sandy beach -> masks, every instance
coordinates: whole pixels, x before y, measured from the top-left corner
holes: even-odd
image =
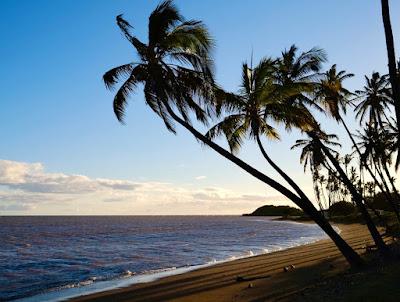
[[[232,261],[178,275],[170,276],[150,283],[138,284],[127,287],[80,297],[71,300],[75,301],[212,301],[290,301],[297,292],[314,284],[324,279],[346,270],[348,266],[345,260],[330,240],[322,240],[314,243],[267,254]],[[338,225],[344,238],[360,253],[364,253],[366,244],[371,244],[372,240],[365,226],[358,224],[343,225]],[[293,265],[294,269],[284,273],[283,267]],[[235,279],[240,276],[245,279],[239,282]]]

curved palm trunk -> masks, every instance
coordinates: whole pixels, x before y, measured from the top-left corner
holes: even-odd
[[[397,123],[398,127],[400,123],[400,85],[399,80],[397,77],[396,61],[395,54],[393,34],[391,24],[390,16],[390,12],[388,0],[381,0],[382,16],[384,27],[386,41],[388,61],[388,66],[393,97]],[[397,158],[396,162],[396,166],[398,166],[400,162],[400,132],[397,140],[398,148]]]
[[[261,181],[275,189],[291,200],[297,205],[319,225],[332,240],[352,267],[358,267],[363,266],[363,262],[359,255],[350,247],[332,227],[326,219],[317,211],[313,205],[302,199],[286,188],[269,177],[249,165],[238,158],[203,135],[195,129],[192,126],[177,115],[175,113],[166,101],[164,104],[171,117],[178,123],[185,128],[197,139],[207,145],[215,151],[247,172],[248,173]]]
[[[396,196],[398,202],[399,200],[400,202],[400,196],[398,191],[394,183],[393,179],[390,174],[389,170],[387,166],[387,163],[382,163],[383,168],[388,179],[392,187],[392,189]],[[397,202],[396,207],[398,204]]]
[[[317,136],[313,132],[308,134],[315,140],[334,166],[337,171],[341,177],[343,184],[347,187],[351,194],[365,221],[373,239],[378,249],[384,253],[388,253],[388,249],[377,229],[366,207],[363,203],[363,199],[351,182],[347,177],[345,173],[338,162],[325,146],[321,142]]]
[[[296,192],[299,196],[305,200],[308,200],[308,198],[305,194],[295,182],[277,165],[272,160],[269,156],[265,150],[261,141],[260,137],[257,135],[256,139],[260,150],[262,154],[267,161],[273,168],[276,171],[282,176],[285,180]]]
[[[383,194],[384,194],[395,213],[397,218],[400,224],[400,216],[398,207],[394,201],[390,193],[390,190],[387,185],[384,179],[382,179],[383,185],[379,182],[375,175],[367,163],[363,158],[361,152],[354,139],[351,133],[342,117],[340,115],[340,120],[346,131],[353,144],[353,145],[357,152],[359,156],[363,166],[366,168],[370,175],[373,179],[375,183],[379,188]]]
[[[387,194],[391,197],[388,200],[395,214],[397,219],[400,224],[400,215],[398,203],[393,198],[390,192],[390,189],[388,185],[381,169],[378,164],[378,163],[375,162],[375,169],[382,180],[382,182],[389,193]],[[396,194],[397,199],[400,200],[399,198],[400,198],[399,194],[394,184],[392,182],[392,186],[394,194]],[[386,167],[383,163],[382,165],[384,170],[386,175],[387,175],[390,182],[391,182],[391,179],[389,171],[385,169]]]
[[[365,201],[366,207],[370,209],[370,210],[374,212],[374,213],[381,225],[387,228],[388,226],[386,222],[381,215],[378,210],[374,208],[371,204],[364,199]]]

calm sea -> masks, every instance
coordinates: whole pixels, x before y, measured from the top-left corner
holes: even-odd
[[[109,288],[147,281],[170,274],[178,273],[213,263],[275,251],[315,241],[324,237],[323,233],[316,225],[279,221],[275,221],[270,218],[229,216],[147,216],[71,217],[0,217],[0,301],[22,299],[28,301],[52,301]]]

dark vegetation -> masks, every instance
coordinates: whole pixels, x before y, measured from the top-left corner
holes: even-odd
[[[329,215],[330,217],[335,216],[347,216],[355,213],[356,211],[356,207],[351,203],[343,201],[339,201],[339,202],[333,204],[329,209]]]
[[[266,205],[256,209],[256,210],[249,214],[245,214],[242,216],[280,216],[284,217],[293,216],[297,217],[299,216],[303,216],[303,211],[300,210],[296,208],[288,206],[280,206]]]
[[[400,293],[400,287],[397,285],[400,278],[400,260],[399,258],[388,261],[382,261],[378,252],[370,252],[364,259],[369,265],[365,268],[361,270],[350,270],[335,276],[327,278],[322,278],[311,286],[293,295],[289,300],[297,302],[305,301],[310,302],[324,301],[329,302],[337,301],[350,302],[381,301],[389,302],[391,301],[395,302],[399,301]],[[395,242],[389,247],[393,250],[393,254],[399,254],[399,242]]]
[[[324,50],[316,48],[301,52],[295,45],[283,51],[279,57],[264,57],[256,64],[243,63],[241,72],[242,82],[237,92],[226,91],[214,81],[212,54],[214,41],[207,28],[201,21],[185,19],[171,1],[165,1],[158,5],[149,17],[148,42],[142,42],[132,34],[132,27],[121,15],[117,16],[117,25],[138,54],[133,61],[109,70],[103,77],[106,87],[112,89],[122,82],[115,94],[113,106],[118,120],[123,122],[126,105],[129,97],[139,86],[143,88],[146,105],[162,120],[169,131],[176,134],[176,124],[187,130],[197,140],[259,181],[274,189],[298,206],[304,214],[318,224],[333,241],[352,267],[364,266],[364,261],[332,227],[323,210],[334,209],[337,214],[349,212],[350,206],[342,202],[352,203],[357,213],[338,217],[356,217],[366,224],[377,248],[382,257],[391,258],[391,252],[376,227],[381,225],[394,230],[400,221],[400,197],[393,174],[399,163],[400,83],[399,69],[396,64],[388,1],[382,0],[382,14],[388,53],[389,75],[372,72],[371,76],[365,76],[365,86],[357,91],[350,91],[345,86],[345,81],[355,75],[337,68],[336,63],[326,68],[327,56]],[[281,138],[275,125],[283,125],[286,130],[297,129],[304,135],[292,148],[301,148],[300,160],[311,174],[314,186],[315,204],[270,155],[266,139],[277,140]],[[243,142],[248,139],[255,143],[269,167],[281,176],[279,182],[260,170],[261,167],[253,167],[236,156]],[[336,129],[323,129],[318,119],[321,113],[331,118],[344,128],[354,150],[349,154],[341,154],[337,135],[331,134]],[[352,133],[345,122],[345,114],[350,110],[354,112],[361,128]],[[221,136],[227,140],[227,147],[218,144],[215,139]],[[205,126],[214,125],[204,134],[198,129],[199,124]],[[392,220],[389,225],[383,214],[388,214]],[[379,209],[384,203],[386,213],[381,213]]]

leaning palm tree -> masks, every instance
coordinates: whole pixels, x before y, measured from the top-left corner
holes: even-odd
[[[308,200],[307,196],[300,188],[270,157],[262,141],[262,137],[273,139],[280,139],[278,133],[270,121],[280,124],[284,124],[287,130],[295,127],[304,131],[310,130],[314,126],[315,122],[309,111],[303,105],[287,101],[293,95],[298,94],[298,90],[285,85],[281,85],[275,81],[275,75],[277,60],[273,60],[269,58],[264,58],[255,68],[251,68],[245,63],[242,67],[242,83],[238,94],[231,93],[227,93],[220,89],[217,93],[218,112],[222,111],[228,115],[208,131],[207,136],[212,139],[222,134],[226,136],[231,152],[235,152],[239,149],[244,138],[248,137],[256,141],[261,152],[268,163],[282,176],[301,198]]]
[[[302,93],[292,96],[289,100],[305,105],[310,105],[317,109],[322,110],[310,96],[312,95],[317,86],[316,82],[321,65],[326,60],[325,53],[321,50],[313,49],[296,57],[296,47],[291,47],[290,51],[285,51],[282,55],[282,59],[277,71],[277,78],[281,84],[302,89]],[[360,210],[367,224],[369,230],[377,246],[383,253],[387,253],[387,248],[364,204],[361,196],[343,171],[338,162],[325,146],[321,142],[319,137],[320,129],[316,129],[306,132],[311,138],[316,140],[319,146],[337,171],[344,185],[347,187]]]
[[[233,154],[239,149],[244,139],[249,138],[256,141],[261,152],[266,160],[287,182],[295,191],[302,201],[299,206],[312,216],[323,229],[332,236],[336,237],[326,219],[317,211],[312,203],[296,183],[271,159],[262,142],[262,137],[273,139],[279,139],[278,132],[268,121],[284,124],[287,129],[294,127],[306,131],[316,126],[314,119],[308,110],[302,104],[291,101],[291,96],[299,94],[298,86],[283,85],[276,81],[275,74],[277,61],[266,57],[254,68],[250,67],[245,63],[242,67],[242,83],[239,93],[227,93],[221,89],[217,89],[217,112],[227,114],[224,118],[207,132],[206,137],[213,139],[220,135],[225,135],[230,149]]]
[[[296,55],[297,48],[293,47],[282,54],[282,59],[277,71],[279,82],[288,86],[301,87],[303,92],[296,95],[291,98],[292,102],[309,105],[321,110],[314,100],[310,98],[314,91],[318,86],[315,80],[317,80],[319,75],[318,72],[323,61],[325,61],[325,55],[323,51],[315,49],[297,56]],[[357,191],[340,166],[338,162],[325,146],[321,142],[319,137],[320,129],[315,129],[306,133],[313,139],[316,139],[318,144],[335,168],[342,180],[343,184],[347,187],[361,211],[371,234],[376,244],[382,252],[387,253],[387,248],[378,231],[362,200],[362,196]],[[329,81],[329,76],[333,75],[342,80],[348,77],[343,73],[336,74],[336,67],[331,69],[333,72],[326,74]],[[339,96],[344,94],[345,89],[339,89]]]
[[[163,1],[151,14],[149,20],[149,35],[148,44],[142,42],[130,33],[131,26],[121,15],[117,17],[117,23],[122,32],[138,53],[138,62],[132,62],[112,69],[103,76],[107,88],[113,88],[124,76],[128,78],[118,90],[114,99],[114,112],[119,120],[123,121],[125,110],[129,95],[134,92],[138,84],[143,84],[146,104],[158,115],[162,118],[168,130],[175,132],[174,122],[178,123],[187,130],[197,139],[259,180],[275,189],[299,206],[320,225],[323,230],[330,236],[351,265],[356,266],[361,265],[362,261],[358,254],[338,235],[328,222],[321,217],[314,207],[310,206],[307,202],[276,181],[252,167],[202,134],[193,127],[190,117],[192,112],[199,122],[205,123],[212,112],[214,85],[212,77],[212,61],[209,55],[212,47],[212,39],[202,22],[193,20],[185,21],[171,1]]]

